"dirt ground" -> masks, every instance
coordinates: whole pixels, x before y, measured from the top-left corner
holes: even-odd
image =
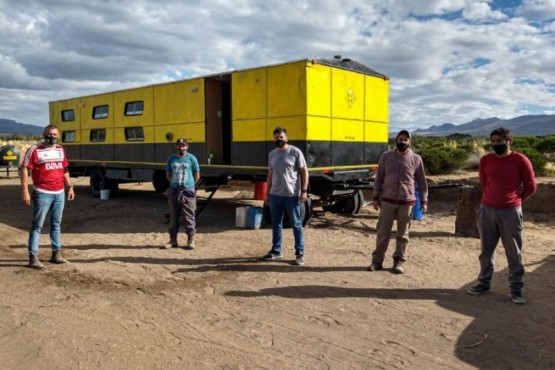
[[[259,259],[270,248],[271,228],[252,230],[235,228],[235,207],[258,204],[250,188],[236,184],[220,190],[198,219],[197,249],[189,251],[182,249],[162,250],[158,247],[166,242],[166,197],[153,191],[151,184],[123,184],[118,196],[105,201],[89,196],[88,178],[75,178],[76,200],[66,204],[62,232],[64,255],[71,263],[56,266],[46,262],[50,255],[47,226],[42,233],[40,256],[47,268],[39,271],[26,268],[30,209],[21,204],[19,178],[0,177],[0,297],[0,368],[5,369],[350,369],[555,369],[555,224],[554,215],[555,179],[541,179],[540,191],[525,206],[524,255],[527,304],[521,306],[511,303],[507,279],[507,264],[502,247],[498,249],[492,292],[476,298],[464,292],[475,281],[478,271],[479,240],[454,236],[459,188],[431,189],[429,211],[422,220],[413,222],[405,275],[391,273],[392,240],[383,272],[366,272],[375,241],[376,212],[369,206],[356,216],[333,215],[316,208],[313,220],[306,229],[306,266],[291,266],[294,255],[292,230],[285,230],[284,261],[264,262]],[[431,184],[460,180],[475,184],[475,174],[464,174],[462,178],[433,178]]]

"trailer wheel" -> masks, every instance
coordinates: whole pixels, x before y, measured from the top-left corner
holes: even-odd
[[[169,183],[166,178],[164,172],[164,176],[162,176],[156,175],[154,180],[152,182],[154,188],[157,193],[162,193],[166,191],[170,184]]]
[[[91,171],[90,177],[90,189],[91,193],[94,197],[99,198],[100,196],[101,190],[109,188],[107,182],[105,175],[103,170],[96,168]]]
[[[336,201],[329,205],[323,206],[323,210],[329,212],[334,213],[347,214],[354,215],[359,213],[364,203],[364,196],[362,190],[357,190],[359,191],[354,192],[351,196],[338,198]]]
[[[364,196],[362,190],[357,190],[351,197],[347,198],[346,199],[345,206],[342,212],[342,213],[347,214],[353,215],[358,214],[362,207],[364,202]]]
[[[112,197],[116,195],[117,195],[119,188],[119,184],[117,181],[110,179],[106,179],[107,185],[110,190],[110,196]]]
[[[311,221],[313,214],[312,200],[309,197],[305,202],[301,204],[301,218],[303,227],[307,225]],[[271,225],[272,221],[271,211],[270,206],[264,203],[263,210],[263,215],[265,223]],[[283,224],[283,228],[291,228],[291,223],[287,212],[285,212],[284,217]]]

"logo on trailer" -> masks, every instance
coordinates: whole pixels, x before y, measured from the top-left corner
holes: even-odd
[[[349,108],[353,108],[352,107],[356,101],[356,97],[354,93],[351,88],[349,88],[345,97],[345,99]]]

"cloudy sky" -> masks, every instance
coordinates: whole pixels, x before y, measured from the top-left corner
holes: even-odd
[[[183,0],[0,0],[0,117],[42,126],[48,123],[48,101],[191,77],[307,58],[330,58],[337,54],[356,60],[390,77],[390,129],[426,127],[447,122],[461,125],[474,119],[491,117],[510,118],[527,114],[555,114],[555,0]]]

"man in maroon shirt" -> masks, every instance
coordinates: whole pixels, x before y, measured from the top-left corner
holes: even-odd
[[[509,150],[513,141],[511,133],[508,128],[497,128],[490,133],[490,140],[494,152],[484,155],[481,159],[479,165],[479,178],[483,193],[477,221],[481,241],[480,270],[478,277],[478,284],[469,289],[468,293],[472,295],[478,295],[489,292],[494,268],[495,251],[500,238],[504,247],[508,262],[509,272],[509,279],[512,301],[518,304],[524,304],[525,300],[522,294],[524,267],[521,256],[522,246],[522,239],[523,217],[521,205],[523,200],[534,194],[537,188],[532,165],[529,159],[523,154]]]
[[[411,137],[409,131],[401,130],[396,137],[396,148],[382,154],[379,160],[373,191],[373,208],[380,212],[377,226],[376,247],[372,254],[372,262],[368,269],[370,271],[378,271],[383,269],[383,263],[390,239],[393,223],[397,222],[396,243],[396,248],[393,254],[393,272],[399,274],[404,273],[403,264],[406,260],[406,250],[409,240],[409,230],[413,209],[416,203],[415,188],[415,179],[418,183],[421,202],[420,206],[423,213],[427,208],[428,188],[423,163],[421,157],[410,149]]]

